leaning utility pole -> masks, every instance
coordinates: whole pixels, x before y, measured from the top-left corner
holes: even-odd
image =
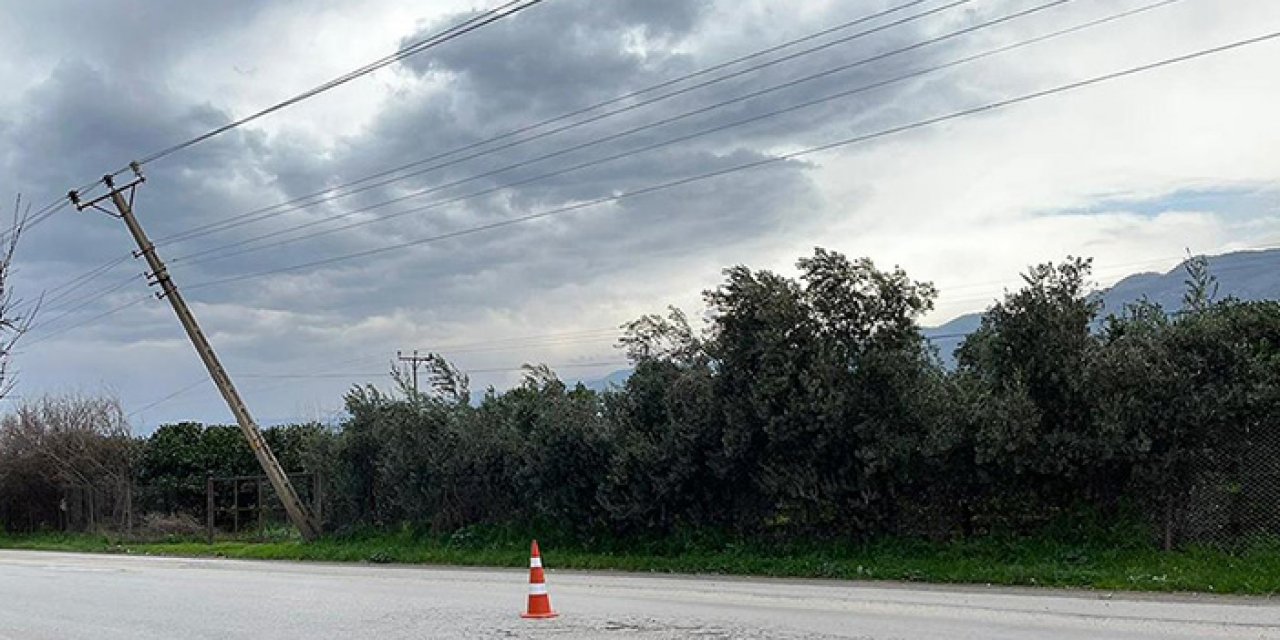
[[[136,187],[145,181],[138,164],[130,163],[136,179],[123,186],[117,188],[111,175],[104,176],[103,181],[110,192],[89,202],[82,202],[74,190],[67,195],[80,211],[91,207],[124,221],[139,248],[134,257],[144,257],[150,268],[150,284],[159,286],[161,290],[155,296],[168,300],[218,389],[228,404],[260,465],[270,480],[291,521],[307,541],[318,538],[320,527],[297,493],[272,452],[210,344],[168,273],[166,267],[133,213],[132,204]],[[118,213],[113,213],[99,206],[99,201],[110,200]],[[128,191],[128,199],[123,195]]]
[[[419,389],[418,380],[418,371],[421,363],[429,360],[432,356],[419,356],[416,349],[411,356],[404,356],[401,351],[397,351],[397,357],[399,361],[411,363],[412,371],[411,376],[414,392],[417,393]]]

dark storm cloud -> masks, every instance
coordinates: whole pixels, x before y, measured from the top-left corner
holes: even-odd
[[[411,58],[406,65],[417,73],[444,72],[458,81],[462,90],[487,97],[484,103],[476,103],[478,117],[505,120],[546,111],[561,111],[587,100],[609,97],[655,71],[674,71],[692,63],[685,57],[661,53],[651,57],[642,51],[626,49],[628,45],[643,42],[660,49],[669,47],[688,35],[709,7],[708,3],[679,0],[659,0],[647,2],[583,2],[579,0],[538,6],[516,19],[493,24],[484,39],[462,39],[428,56]],[[433,27],[408,39],[412,41],[437,28]]]

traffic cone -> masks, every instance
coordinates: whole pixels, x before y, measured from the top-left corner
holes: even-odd
[[[520,615],[524,618],[553,618],[559,616],[551,607],[545,583],[545,575],[542,566],[539,548],[535,539],[531,548],[529,593],[526,613]]]

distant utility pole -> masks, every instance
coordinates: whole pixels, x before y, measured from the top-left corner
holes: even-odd
[[[111,175],[104,176],[103,181],[110,192],[88,202],[82,202],[75,190],[68,194],[72,203],[81,211],[90,207],[123,220],[139,248],[133,256],[145,258],[150,268],[149,284],[161,287],[156,297],[168,300],[209,373],[237,420],[256,458],[275,489],[291,521],[307,541],[318,538],[320,528],[307,506],[303,503],[272,452],[210,344],[168,273],[166,267],[133,213],[132,205],[136,188],[145,180],[137,163],[130,163],[136,179],[125,185],[117,188]],[[101,207],[97,203],[109,199],[118,213],[113,213]]]
[[[411,376],[414,392],[417,393],[419,389],[418,384],[418,371],[421,363],[430,359],[430,356],[419,356],[417,350],[414,350],[411,356],[404,356],[401,351],[397,351],[397,359],[402,362],[407,362],[411,363]]]

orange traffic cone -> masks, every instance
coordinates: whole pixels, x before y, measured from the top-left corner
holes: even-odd
[[[553,618],[559,615],[552,610],[546,588],[544,571],[542,566],[539,548],[535,539],[531,548],[530,573],[530,582],[527,609],[526,613],[520,615],[524,618]]]

